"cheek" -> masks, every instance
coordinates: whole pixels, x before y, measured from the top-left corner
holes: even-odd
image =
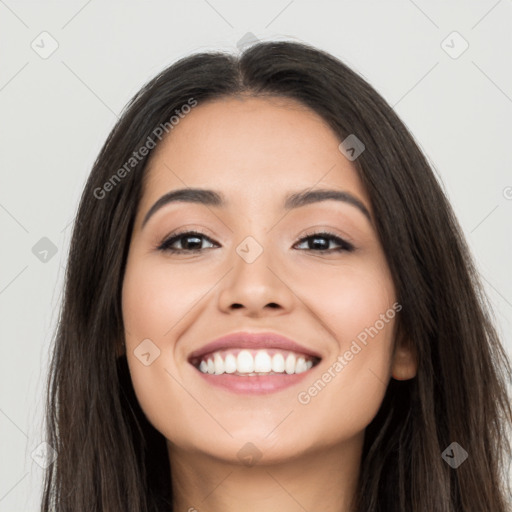
[[[335,270],[331,268],[315,272],[315,280],[304,281],[302,294],[308,305],[322,320],[325,326],[329,328],[333,337],[331,344],[336,344],[338,349],[343,350],[350,341],[379,321],[379,331],[383,330],[381,338],[390,338],[392,319],[388,318],[384,329],[379,320],[392,306],[395,301],[394,288],[390,274],[377,261],[373,260],[364,265],[357,264],[345,266]]]
[[[122,291],[122,310],[125,332],[127,359],[134,391],[140,406],[151,423],[169,439],[181,439],[200,443],[200,433],[190,429],[190,425],[205,423],[204,412],[182,386],[187,370],[183,360],[184,354],[177,350],[176,341],[197,317],[203,305],[201,301],[212,287],[214,275],[209,278],[204,271],[187,271],[184,267],[177,271],[165,262],[152,260],[137,256],[127,262]],[[149,358],[142,355],[149,352]]]
[[[159,262],[152,264],[139,263],[133,266],[127,265],[123,286],[123,316],[127,333],[133,332],[148,338],[169,342],[173,337],[171,331],[176,325],[194,306],[209,289],[208,283],[196,273],[183,270],[176,272]]]
[[[334,425],[343,424],[355,433],[369,424],[379,409],[389,381],[396,315],[393,283],[391,278],[381,266],[373,264],[365,268],[347,267],[336,273],[316,274],[316,280],[302,294],[310,298],[308,304],[330,332],[330,359],[322,363],[324,371],[305,383],[301,390],[302,394],[297,397],[308,415],[319,416],[328,411]],[[325,340],[325,332],[323,328],[319,335]],[[336,436],[336,428],[332,427],[332,435]]]

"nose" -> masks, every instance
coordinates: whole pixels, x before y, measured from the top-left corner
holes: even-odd
[[[263,252],[253,262],[248,262],[235,251],[233,256],[231,269],[220,283],[221,288],[218,307],[225,313],[233,314],[235,312],[249,317],[278,316],[290,312],[294,302],[295,296],[283,272],[279,271],[279,266],[275,258],[271,261],[270,255],[271,251],[263,248]]]

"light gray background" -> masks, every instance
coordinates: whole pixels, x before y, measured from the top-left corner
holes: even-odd
[[[512,210],[511,134],[512,94],[512,0],[452,2],[417,0],[339,2],[291,0],[247,2],[228,0],[156,1],[32,1],[0,0],[0,43],[2,47],[0,73],[0,174],[0,219],[2,238],[0,296],[2,356],[0,360],[0,431],[2,451],[0,473],[0,511],[38,511],[42,470],[31,455],[44,439],[41,410],[50,343],[57,319],[72,223],[83,186],[95,158],[123,106],[149,78],[180,57],[205,49],[237,50],[237,42],[249,31],[262,40],[289,39],[307,42],[333,53],[361,74],[393,105],[437,170],[460,221],[484,279],[508,353],[512,356],[512,277],[508,269],[512,258],[511,226]],[[57,246],[57,253],[43,263],[31,250],[43,236]],[[57,50],[45,60],[39,54],[52,48],[52,38],[59,44]],[[470,46],[460,55],[464,41],[452,32],[457,31]],[[52,36],[39,36],[45,30]]]

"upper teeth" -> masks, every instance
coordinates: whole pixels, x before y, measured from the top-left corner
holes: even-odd
[[[231,374],[236,372],[240,374],[251,375],[277,373],[284,373],[291,374],[304,372],[313,366],[313,360],[307,356],[301,355],[297,355],[291,352],[283,351],[278,352],[273,350],[274,354],[270,355],[267,350],[240,350],[237,354],[232,351],[215,352],[202,360],[199,365],[199,370],[204,373],[219,375],[225,373]]]

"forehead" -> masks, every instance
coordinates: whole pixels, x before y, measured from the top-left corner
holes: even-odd
[[[220,189],[225,195],[242,204],[279,201],[286,192],[322,185],[326,185],[358,194],[364,200],[368,199],[354,167],[338,149],[340,142],[339,137],[317,113],[293,99],[272,97],[230,97],[201,103],[184,116],[163,141],[156,148],[148,164],[141,209],[146,209],[163,194],[173,189],[188,187]]]

